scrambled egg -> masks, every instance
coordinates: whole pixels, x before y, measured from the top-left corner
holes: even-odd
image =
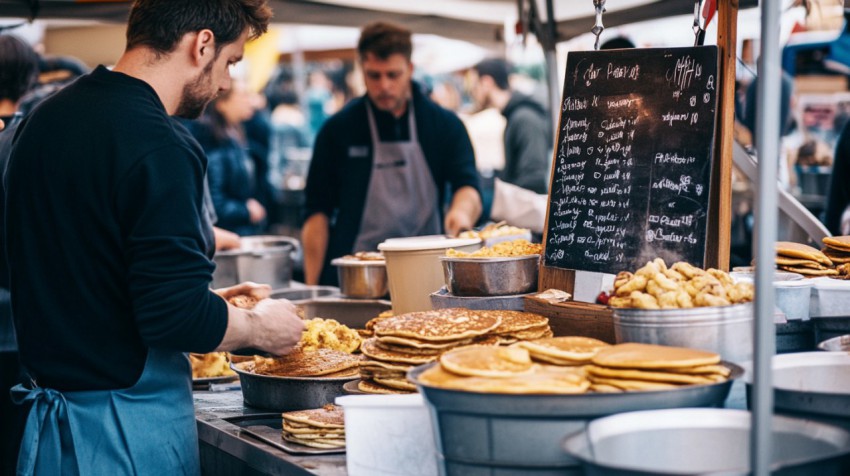
[[[524,239],[519,239],[513,241],[496,243],[491,247],[484,247],[472,253],[463,252],[452,249],[447,250],[446,256],[460,258],[477,258],[500,257],[512,257],[539,254],[544,250],[542,244],[534,244]]]
[[[190,361],[192,366],[192,379],[226,376],[235,375],[235,372],[229,368],[229,359],[226,352],[211,352],[213,353],[201,354],[193,353],[189,354]]]
[[[299,346],[305,351],[314,351],[320,348],[326,348],[351,353],[359,348],[362,340],[358,332],[332,319],[313,318],[305,321],[306,329],[303,333]]]

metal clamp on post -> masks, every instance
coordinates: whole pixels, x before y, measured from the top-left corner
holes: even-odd
[[[606,0],[593,0],[594,5],[596,12],[596,18],[594,27],[591,29],[591,33],[595,35],[596,38],[594,46],[594,50],[599,50],[600,44],[600,36],[604,29],[604,26],[602,22],[602,15],[605,11],[605,4]]]
[[[695,37],[695,41],[694,46],[702,46],[704,42],[705,36],[706,20],[708,16],[701,13],[705,4],[705,0],[695,0],[694,9],[694,16],[693,29]]]

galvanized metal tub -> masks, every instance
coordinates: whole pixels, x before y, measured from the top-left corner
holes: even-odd
[[[752,360],[753,326],[753,307],[751,303],[719,307],[705,307],[685,309],[667,309],[655,310],[614,308],[613,319],[616,343],[635,342],[694,348],[718,353],[723,360],[739,363]]]
[[[283,377],[260,375],[243,370],[243,365],[250,362],[239,364],[231,364],[231,368],[239,374],[244,402],[246,406],[279,411],[290,411],[317,408],[329,403],[333,403],[336,397],[344,394],[343,385],[347,382],[358,378],[357,375],[341,378],[299,377]]]
[[[471,258],[439,257],[442,267],[446,285],[449,292],[455,296],[492,296],[513,295],[531,293],[537,291],[540,254],[514,257]]]
[[[418,378],[420,374],[437,363],[433,363],[413,368],[407,377],[416,384],[428,404],[434,426],[437,448],[446,476],[487,475],[511,476],[516,475],[583,474],[577,460],[564,453],[561,444],[566,436],[583,429],[588,420],[626,411],[668,408],[722,406],[734,380],[744,372],[741,368],[731,363],[723,363],[733,370],[729,381],[714,384],[688,386],[665,391],[631,392],[615,394],[545,395],[513,395],[480,393],[445,389],[422,385]]]
[[[582,461],[587,476],[606,475],[665,475],[746,474],[750,473],[750,415],[747,411],[724,409],[675,409],[626,413],[591,421],[584,430],[566,439],[563,446],[571,456]],[[850,433],[838,427],[795,418],[776,416],[773,421],[773,443],[772,474],[785,475],[846,475],[850,469]]]

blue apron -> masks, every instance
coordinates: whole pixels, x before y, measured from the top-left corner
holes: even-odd
[[[191,367],[184,353],[149,348],[145,367],[139,380],[130,388],[115,390],[61,392],[52,389],[37,387],[31,390],[19,385],[12,389],[13,398],[17,404],[32,402],[26,425],[17,467],[18,476],[41,475],[196,475],[200,474],[197,433],[191,386]]]

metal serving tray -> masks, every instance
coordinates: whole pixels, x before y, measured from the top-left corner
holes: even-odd
[[[282,438],[282,416],[278,413],[266,413],[227,418],[223,420],[240,427],[240,435],[245,435],[254,438],[281,450],[294,455],[316,455],[345,453],[345,448],[323,449],[310,447],[287,441]]]

